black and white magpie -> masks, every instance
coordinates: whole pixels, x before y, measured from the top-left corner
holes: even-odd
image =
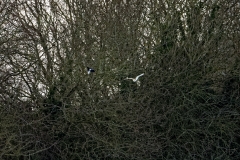
[[[87,67],[88,73],[89,75],[91,72],[95,72],[96,71],[91,68]]]

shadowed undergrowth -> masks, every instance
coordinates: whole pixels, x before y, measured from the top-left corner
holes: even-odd
[[[6,23],[9,15],[16,24],[12,26],[11,35],[2,31],[0,42],[1,53],[0,90],[0,159],[32,159],[36,160],[49,159],[136,159],[240,159],[240,75],[238,26],[234,22],[238,20],[236,10],[228,10],[229,5],[235,9],[237,5],[221,1],[216,3],[210,1],[205,3],[193,1],[182,4],[178,2],[170,4],[158,3],[154,1],[144,1],[120,3],[110,2],[97,5],[91,2],[79,2],[66,3],[64,7],[51,2],[49,11],[42,7],[43,3],[18,4],[6,3],[3,8],[8,8],[3,16],[2,24]],[[134,77],[142,73],[145,75],[139,78],[140,86],[131,80],[126,80],[126,77]],[[87,75],[86,66],[92,67],[96,72]],[[21,15],[21,9],[17,5],[21,5],[30,16]],[[8,29],[7,25],[1,25],[1,30]]]

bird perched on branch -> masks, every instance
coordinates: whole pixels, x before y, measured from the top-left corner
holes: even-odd
[[[137,78],[128,78],[127,76],[126,80],[129,79],[133,80],[133,82],[136,82],[139,87],[140,85],[140,81],[138,79],[145,74],[143,73],[137,76],[135,77]]]
[[[88,73],[89,75],[91,72],[95,72],[96,71],[91,68],[87,67]]]

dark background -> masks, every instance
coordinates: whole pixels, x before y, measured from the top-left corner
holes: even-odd
[[[30,1],[18,0],[1,0],[0,5],[0,134],[0,159],[32,159],[36,160],[51,159],[151,159],[240,159],[240,59],[240,21],[240,3],[236,1],[210,1],[190,0],[186,2],[178,1],[151,0],[145,1],[94,1],[62,0],[58,1],[34,0]],[[140,86],[130,80],[123,80],[127,77],[134,77],[142,73],[146,74],[140,78]],[[86,66],[91,67],[96,71],[88,76]]]

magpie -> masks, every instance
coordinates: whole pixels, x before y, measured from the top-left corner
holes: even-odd
[[[91,68],[87,67],[88,73],[89,75],[91,72],[95,72],[96,71]]]

